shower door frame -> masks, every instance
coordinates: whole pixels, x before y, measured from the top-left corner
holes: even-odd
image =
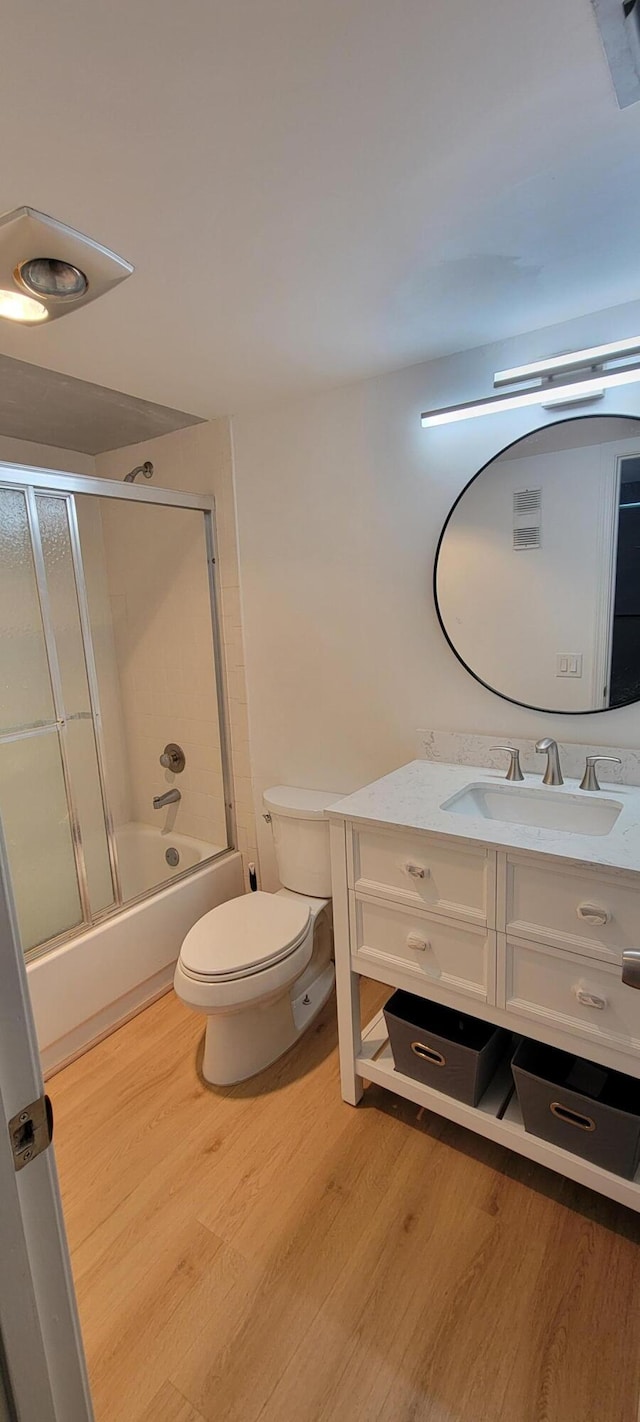
[[[235,810],[229,730],[226,667],[222,642],[215,498],[204,494],[182,492],[160,487],[153,489],[122,481],[65,473],[0,461],[0,486],[25,491],[45,640],[56,701],[57,716],[59,684],[55,638],[50,622],[46,582],[43,578],[39,529],[35,515],[35,499],[39,492],[66,496],[72,558],[94,730],[100,786],[103,800],[105,828],[115,901],[97,913],[90,910],[78,814],[70,776],[64,773],[77,876],[83,913],[83,921],[29,949],[24,956],[31,962],[126,909],[153,896],[165,888],[191,876],[198,868],[236,849]],[[115,833],[110,807],[98,684],[79,530],[74,495],[88,495],[128,502],[185,509],[203,514],[216,694],[227,843],[225,848],[125,902],[122,898]],[[64,767],[64,735],[59,735]]]

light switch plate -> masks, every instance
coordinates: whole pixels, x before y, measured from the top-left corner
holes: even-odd
[[[556,677],[562,677],[581,678],[583,674],[583,654],[579,653],[565,653],[556,655]]]

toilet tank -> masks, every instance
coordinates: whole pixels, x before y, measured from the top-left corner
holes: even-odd
[[[329,822],[325,815],[326,808],[341,798],[340,792],[327,792],[284,786],[276,786],[264,791],[263,801],[265,810],[270,815],[280,883],[285,887],[295,892],[321,898],[331,897],[331,881],[329,843]]]

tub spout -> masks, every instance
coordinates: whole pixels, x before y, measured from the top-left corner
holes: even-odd
[[[153,807],[156,811],[162,809],[169,805],[180,802],[181,798],[181,792],[176,788],[172,788],[162,794],[153,798]]]

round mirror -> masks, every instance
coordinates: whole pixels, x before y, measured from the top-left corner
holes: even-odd
[[[459,660],[476,679],[503,698],[549,713],[588,713],[624,706],[640,699],[640,418],[612,416],[583,416],[555,422],[514,442],[482,468],[462,492],[447,518],[437,549],[434,582],[437,611],[445,636]]]

